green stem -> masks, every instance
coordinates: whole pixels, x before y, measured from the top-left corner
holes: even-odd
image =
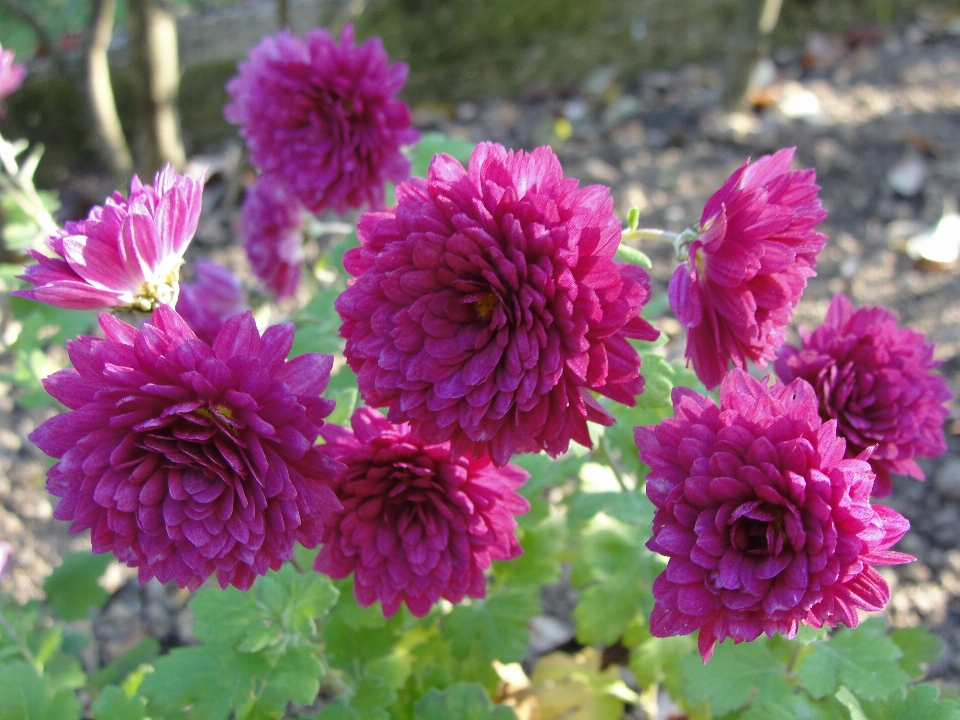
[[[666,241],[675,244],[680,234],[660,229],[652,228],[638,228],[634,230],[627,229],[623,231],[621,242],[629,240],[645,240]]]
[[[0,612],[0,623],[19,647],[21,652],[28,662],[36,668],[38,672],[42,672],[42,668],[38,668],[36,659],[23,638],[19,635],[3,614],[4,613]]]
[[[599,459],[603,460],[611,469],[619,485],[624,492],[631,492],[627,486],[623,476],[619,468],[610,455],[607,445],[605,437],[601,436],[598,441],[595,452],[597,453]]]

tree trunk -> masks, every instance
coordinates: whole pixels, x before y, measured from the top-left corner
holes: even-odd
[[[770,37],[779,17],[782,0],[740,0],[735,23],[726,58],[723,89],[721,99],[722,104],[727,110],[745,109],[748,103],[750,84],[759,61],[770,53]]]
[[[126,188],[133,170],[132,157],[124,135],[117,111],[111,82],[107,51],[111,40],[116,0],[93,0],[84,53],[86,74],[85,93],[89,113],[101,152],[118,188]]]
[[[129,0],[131,34],[135,46],[136,68],[140,77],[143,97],[143,114],[146,132],[147,171],[156,171],[168,162],[179,170],[183,170],[186,160],[182,142],[177,101],[180,76],[179,72],[176,21],[170,9],[162,0]]]

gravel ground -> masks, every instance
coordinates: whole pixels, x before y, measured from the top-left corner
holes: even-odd
[[[704,201],[745,158],[796,145],[798,166],[816,166],[828,217],[820,228],[831,237],[794,319],[811,329],[821,322],[832,294],[842,290],[859,306],[883,304],[937,345],[936,356],[955,395],[960,395],[960,286],[957,263],[916,262],[903,252],[907,238],[935,225],[960,190],[960,39],[933,17],[880,32],[862,32],[843,37],[811,36],[805,48],[779,51],[769,69],[770,85],[756,95],[757,110],[740,115],[719,112],[719,70],[698,65],[621,82],[598,70],[578,95],[467,103],[454,108],[416,109],[415,120],[422,131],[435,130],[474,141],[489,139],[528,149],[549,141],[555,146],[568,176],[611,185],[621,217],[634,205],[641,209],[641,225],[678,231],[698,221]],[[895,626],[923,624],[939,634],[947,648],[942,659],[929,668],[929,677],[960,687],[960,405],[955,399],[947,423],[948,453],[921,463],[928,482],[897,478],[889,503],[909,518],[913,527],[898,548],[918,556],[917,563],[882,570],[894,590],[887,614]],[[21,599],[39,596],[42,580],[65,551],[90,546],[86,536],[69,537],[65,524],[52,519],[52,502],[43,489],[44,457],[24,439],[49,411],[19,409],[9,387],[0,388],[0,535],[14,545],[10,571],[0,585]],[[192,637],[183,593],[154,584],[140,590],[129,582],[130,572],[116,566],[107,575],[114,596],[94,625],[101,663],[149,634],[172,646]],[[203,223],[197,250],[237,263],[238,253],[219,246],[236,210],[228,207]],[[664,292],[675,264],[668,246],[649,246],[655,292]],[[554,588],[545,593],[547,611],[563,620],[570,607],[570,591]],[[683,341],[677,321],[665,316],[658,325],[671,339],[667,353],[681,358]],[[6,312],[0,314],[0,341],[9,342],[14,330]],[[9,364],[9,355],[0,355],[0,369]]]

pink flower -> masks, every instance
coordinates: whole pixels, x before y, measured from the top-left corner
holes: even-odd
[[[869,461],[877,477],[872,494],[878,497],[889,495],[892,489],[890,473],[901,474],[924,480],[924,474],[913,457],[936,457],[947,450],[942,425],[949,411],[943,404],[953,397],[944,379],[930,372],[942,363],[933,359],[934,345],[926,343],[924,336],[908,328],[898,328],[896,317],[883,307],[864,308],[857,311],[845,296],[838,294],[832,300],[824,323],[811,334],[801,329],[802,348],[784,346],[775,364],[776,373],[785,383],[799,377],[813,385],[819,399],[820,414],[825,419],[836,419],[838,434],[846,440],[847,457],[855,457],[868,448],[873,448]]]
[[[200,260],[195,265],[196,281],[191,283],[181,283],[179,295],[176,306],[176,311],[200,339],[207,344],[213,344],[219,331],[227,319],[247,310],[246,299],[239,279],[228,269],[206,260]]]
[[[709,388],[717,387],[731,362],[743,370],[748,359],[761,367],[774,358],[808,278],[814,276],[816,257],[827,237],[812,230],[826,215],[818,198],[814,170],[789,171],[795,148],[790,148],[742,165],[707,202],[695,240],[689,247],[689,261],[676,269],[670,283],[669,297],[672,310],[688,332],[686,356],[701,381]]]
[[[19,88],[26,74],[26,67],[19,64],[14,64],[13,60],[15,53],[11,50],[4,50],[0,44],[0,118],[3,114],[2,101]]]
[[[327,443],[322,450],[346,466],[332,486],[344,509],[327,518],[322,549],[313,568],[339,580],[354,572],[354,590],[358,603],[365,607],[380,599],[384,614],[390,618],[404,601],[415,616],[424,616],[441,597],[457,604],[465,597],[485,598],[486,581],[483,573],[493,560],[510,559],[521,554],[514,516],[529,511],[529,503],[514,491],[530,477],[525,471],[511,464],[497,470],[487,457],[473,458],[468,455],[451,459],[450,444],[426,445],[413,438],[408,425],[393,425],[372,409],[360,408],[352,415],[352,431],[328,424],[320,431]]]
[[[240,132],[250,147],[253,162],[288,188],[314,214],[333,207],[339,214],[367,203],[376,208],[384,204],[384,182],[399,182],[409,176],[410,164],[400,152],[400,146],[417,142],[419,135],[410,125],[409,107],[395,97],[405,83],[408,67],[400,63],[391,65],[379,39],[370,39],[358,47],[354,46],[353,28],[345,27],[338,44],[325,29],[312,29],[302,41],[285,30],[264,39],[250,52],[250,59],[239,64],[239,74],[226,85],[232,99],[224,111],[228,120],[241,126]]]
[[[71,533],[90,529],[94,553],[113,552],[118,560],[138,569],[141,584],[153,577],[195,590],[214,572],[220,584],[247,589],[257,576],[291,558],[295,541],[312,548],[320,541],[324,516],[340,507],[327,484],[340,467],[313,446],[325,418],[334,404],[318,396],[327,384],[332,357],[308,353],[286,362],[293,339],[293,325],[272,326],[260,335],[250,312],[228,319],[211,346],[199,340],[173,309],[161,305],[139,330],[103,313],[99,323],[107,339],[83,336],[67,345],[75,369],[62,370],[43,381],[46,390],[71,410],[46,421],[29,436],[36,446],[59,461],[47,472],[49,493],[61,498],[53,516],[71,522]]]
[[[607,187],[579,187],[575,179],[564,179],[558,159],[548,147],[516,152],[484,142],[475,149],[467,170],[447,154],[434,157],[427,182],[416,178],[397,187],[398,206],[386,212],[364,214],[358,231],[362,246],[346,253],[343,265],[358,279],[337,300],[348,363],[358,374],[359,388],[368,406],[388,406],[391,422],[410,422],[417,437],[427,443],[451,442],[453,454],[488,455],[503,467],[514,453],[546,451],[554,456],[565,451],[571,439],[590,447],[587,420],[612,425],[613,419],[592,396],[591,390],[632,406],[643,387],[639,357],[626,338],[655,339],[659,333],[638,316],[649,295],[649,280],[642,268],[612,261],[622,233]]]
[[[873,566],[912,561],[910,556],[889,550],[909,528],[908,521],[892,509],[869,503],[874,475],[865,459],[844,459],[844,441],[836,436],[836,421],[821,422],[815,390],[803,380],[770,387],[735,369],[725,377],[720,387],[720,405],[686,388],[673,389],[674,418],[634,430],[642,461],[651,467],[645,490],[656,508],[653,535],[646,547],[670,558],[666,569],[653,583],[655,606],[650,619],[651,634],[658,637],[689,634],[699,629],[699,648],[705,663],[710,658],[715,644],[730,636],[737,643],[776,633],[793,638],[801,621],[816,627],[858,624],[858,608],[879,611],[890,598],[888,586]]]
[[[46,244],[56,255],[51,258],[33,250],[26,251],[39,262],[28,267],[22,278],[36,287],[32,290],[16,291],[12,294],[70,309],[117,309],[147,312],[161,304],[176,303],[179,270],[185,252],[196,230],[201,206],[202,182],[177,174],[168,164],[155,178],[153,186],[144,186],[135,175],[132,180],[129,200],[117,192],[101,206],[94,206],[85,220],[65,223],[65,229],[47,238]]]
[[[247,193],[243,206],[243,236],[248,257],[255,273],[278,298],[294,296],[299,283],[304,258],[303,247],[303,209],[299,202],[272,178],[261,175]]]
[[[11,547],[6,541],[0,541],[0,578],[4,575],[11,553]]]

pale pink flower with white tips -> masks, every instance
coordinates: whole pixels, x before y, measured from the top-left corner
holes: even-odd
[[[47,237],[46,245],[54,254],[53,258],[33,250],[26,251],[39,262],[28,267],[21,278],[34,285],[34,289],[15,291],[15,295],[70,309],[112,309],[147,312],[162,304],[174,304],[177,299],[179,271],[186,250],[196,231],[201,207],[202,181],[178,174],[168,165],[154,177],[154,185],[143,185],[135,175],[132,180],[129,199],[116,192],[101,206],[95,206],[84,220],[65,223],[65,229]]]

